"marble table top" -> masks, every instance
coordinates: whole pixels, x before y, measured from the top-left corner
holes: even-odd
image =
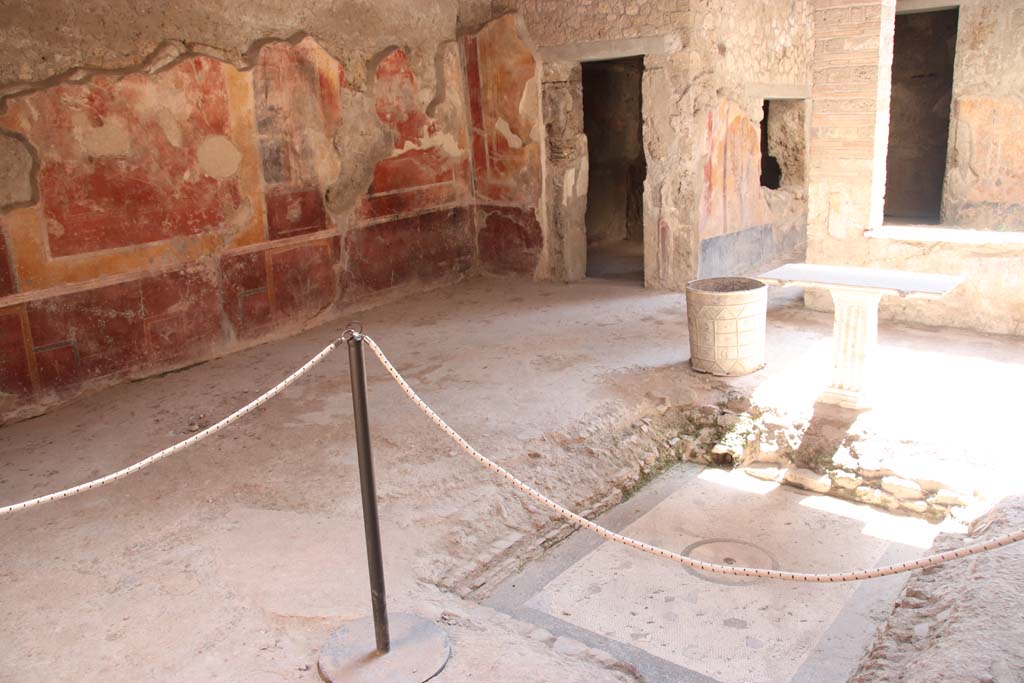
[[[964,280],[963,276],[911,272],[898,270],[821,264],[794,263],[783,265],[756,277],[767,284],[868,291],[905,297],[939,298],[947,294]]]

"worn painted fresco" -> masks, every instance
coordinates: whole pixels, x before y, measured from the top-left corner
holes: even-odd
[[[971,227],[999,230],[1024,231],[1024,138],[1011,123],[1024,121],[1024,105],[1018,97],[961,97],[954,102],[955,125],[952,132],[950,164],[947,170],[945,194],[946,198],[944,222]]]
[[[536,60],[517,32],[515,15],[507,15],[490,23],[476,35],[463,37],[469,95],[479,225],[478,244],[482,262],[491,269],[529,273],[536,267],[543,242],[542,229],[537,218],[537,208],[540,197],[541,165],[539,90]]]
[[[348,260],[345,283],[349,292],[376,291],[408,282],[436,279],[468,271],[474,260],[472,216],[465,208],[471,201],[469,147],[465,113],[466,96],[459,53],[453,44],[442,52],[441,79],[431,100],[426,102],[405,52],[396,48],[375,66],[373,88],[377,118],[389,131],[394,144],[390,155],[376,163],[371,184],[359,207],[360,225],[345,236],[345,249]],[[430,115],[426,112],[432,101],[434,106]]]
[[[229,333],[222,325],[216,270],[203,257],[231,243],[233,233],[249,220],[241,167],[244,162],[232,113],[232,90],[244,77],[232,67],[205,57],[196,56],[179,60],[156,74],[133,73],[120,77],[102,75],[78,82],[65,82],[12,99],[0,119],[0,125],[23,135],[38,155],[38,202],[10,211],[0,221],[0,327],[5,359],[0,366],[0,412],[10,406],[10,396],[68,394],[91,380],[141,368],[175,365],[206,354],[226,341]]]
[[[532,273],[536,266],[543,243],[542,230],[537,218],[535,209],[527,207],[485,205],[477,208],[479,222],[478,244],[481,261],[497,272],[522,273]]]
[[[10,252],[7,246],[7,241],[4,234],[2,224],[0,224],[0,298],[14,294],[16,290],[16,285],[13,265]]]
[[[219,230],[241,204],[238,180],[229,173],[207,173],[207,151],[220,145],[230,148],[228,102],[222,63],[197,56],[153,77],[138,73],[123,78],[97,77],[83,85],[67,83],[14,100],[1,122],[33,142],[39,157],[39,190],[45,230],[41,236],[48,253],[55,259],[155,242]]]
[[[465,37],[464,41],[470,90],[470,100],[474,140],[474,161],[476,169],[477,191],[480,201],[513,202],[528,204],[536,201],[540,191],[540,112],[536,62],[534,56],[518,36],[514,16],[508,15],[489,24],[476,36]]]
[[[348,233],[345,246],[349,259],[346,275],[349,281],[363,288],[376,291],[414,280],[428,281],[471,269],[474,259],[472,225],[468,208],[460,207],[401,218]]]
[[[251,96],[246,74],[207,57],[192,57],[178,61],[157,74],[133,73],[120,78],[100,75],[81,82],[66,82],[9,100],[0,120],[0,126],[21,134],[36,151],[39,161],[39,199],[34,205],[11,210],[1,217],[9,264],[18,293],[27,293],[80,285],[126,274],[166,269],[207,256],[214,250],[230,246],[261,216],[252,211],[252,177],[248,170],[255,158],[246,147],[246,119],[235,114]]]
[[[266,43],[255,53],[253,67],[244,71],[206,56],[186,55],[157,69],[68,79],[10,98],[0,117],[0,132],[8,131],[38,153],[38,196],[0,213],[0,420],[29,404],[61,400],[88,386],[185,364],[317,322],[342,303],[397,286],[412,286],[457,277],[482,263],[493,271],[533,273],[544,242],[536,208],[540,198],[540,117],[535,59],[518,35],[513,17],[505,17],[485,27],[480,34],[440,45],[429,60],[398,47],[377,57],[351,87],[341,63],[311,38]],[[362,179],[333,194],[349,176]],[[429,65],[429,74],[418,73],[413,64]]]
[[[760,165],[761,153],[759,128],[739,105],[728,100],[721,100],[716,108],[708,112],[705,129],[703,183],[700,205],[699,235],[702,240],[772,223],[771,213],[762,193],[760,183]]]
[[[468,202],[470,194],[468,140],[462,106],[465,100],[462,75],[457,52],[451,49],[445,53],[442,88],[449,112],[456,107],[454,121],[428,116],[419,97],[419,87],[404,50],[396,49],[379,62],[375,70],[374,93],[378,118],[390,130],[394,142],[392,154],[377,163],[369,190],[360,207],[361,217],[368,221]]]
[[[323,198],[325,186],[339,173],[339,161],[331,138],[341,119],[341,91],[345,78],[340,64],[308,37],[297,44],[273,43],[260,50],[258,62],[253,71],[254,101],[261,167],[264,182],[268,237],[274,239],[321,231],[329,227]]]
[[[35,204],[11,209],[0,216],[0,415],[29,401],[69,396],[91,382],[178,365],[314,321],[344,298],[407,283],[430,281],[466,272],[475,262],[467,96],[459,49],[454,43],[441,52],[438,92],[421,88],[404,51],[396,49],[377,64],[370,88],[375,107],[367,114],[354,106],[350,116],[374,116],[389,132],[392,149],[375,163],[367,193],[343,215],[327,211],[324,195],[343,171],[339,135],[350,98],[341,64],[311,39],[264,44],[249,72],[200,55],[184,58],[156,73],[98,76],[78,82],[65,82],[11,99],[0,119],[0,126],[23,136],[39,155],[39,198]],[[377,122],[355,120],[347,130],[373,127]]]

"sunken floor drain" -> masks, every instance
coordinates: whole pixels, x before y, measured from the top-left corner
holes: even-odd
[[[777,569],[777,563],[773,555],[763,548],[745,541],[725,538],[716,538],[696,542],[684,549],[682,554],[703,561],[728,566]],[[704,580],[729,585],[743,585],[755,583],[758,579],[749,577],[722,575],[684,567],[690,573]]]

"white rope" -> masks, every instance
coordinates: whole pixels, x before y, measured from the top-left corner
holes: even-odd
[[[162,450],[130,466],[98,479],[50,494],[0,508],[0,516],[6,515],[55,500],[65,498],[106,485],[145,468],[204,439],[254,410],[289,386],[321,361],[338,346],[341,340],[336,340],[277,385],[240,409],[213,425],[176,444]]]
[[[831,583],[854,581],[880,577],[939,565],[946,562],[1002,547],[1024,539],[1024,529],[991,540],[911,561],[872,569],[835,573],[817,574],[731,566],[705,562],[675,553],[614,532],[577,514],[548,498],[478,452],[422,400],[394,367],[376,343],[368,335],[362,337],[386,370],[411,400],[425,414],[471,457],[506,480],[514,487],[575,525],[589,530],[608,540],[660,557],[672,560],[690,568],[713,573],[805,582]]]
[[[880,577],[938,565],[1024,540],[1024,529],[983,542],[915,560],[873,569],[836,573],[814,574],[715,564],[694,559],[618,534],[575,513],[545,496],[478,452],[421,399],[391,363],[371,337],[362,336],[385,369],[413,402],[470,456],[506,480],[514,487],[575,525],[589,530],[607,539],[650,554],[672,560],[690,568],[713,573],[806,582],[846,582]],[[333,342],[276,386],[217,423],[176,444],[162,450],[130,466],[98,479],[50,494],[0,508],[1,516],[104,486],[145,468],[204,439],[254,410],[278,394],[314,367],[336,348],[341,340]]]

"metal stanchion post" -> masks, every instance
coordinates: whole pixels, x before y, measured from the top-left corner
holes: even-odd
[[[332,635],[321,650],[317,666],[321,676],[328,683],[344,681],[348,683],[422,683],[436,676],[444,667],[450,655],[450,643],[446,633],[434,622],[412,614],[396,613],[389,618],[387,610],[382,550],[367,406],[365,368],[361,325],[351,322],[343,337],[348,345],[354,419],[362,502],[363,518],[371,592],[372,616],[347,623]]]
[[[377,655],[384,655],[390,650],[390,644],[385,585],[374,472],[367,409],[365,370],[362,337],[360,333],[354,333],[347,339],[358,463],[361,492],[364,531],[368,564],[376,647]]]

